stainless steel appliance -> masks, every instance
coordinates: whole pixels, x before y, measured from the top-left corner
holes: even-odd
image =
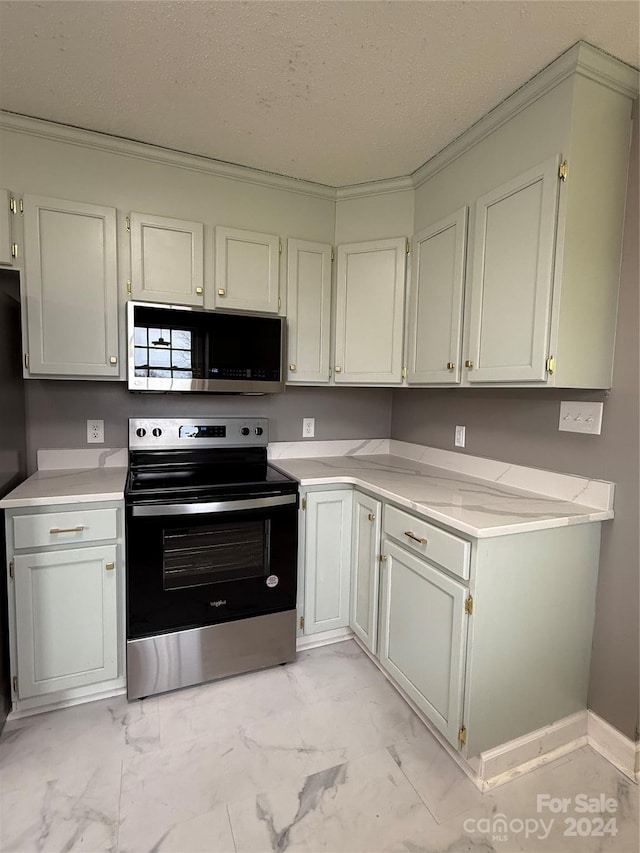
[[[133,419],[129,421],[129,470],[125,492],[127,537],[127,692],[130,699],[295,660],[298,484],[267,463],[268,421],[262,418],[197,418]]]
[[[285,391],[284,363],[285,319],[278,316],[240,313],[234,314],[175,305],[129,302],[127,308],[128,338],[128,388],[132,391],[156,391],[242,393],[260,394]]]

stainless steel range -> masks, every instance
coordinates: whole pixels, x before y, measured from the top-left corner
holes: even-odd
[[[197,418],[129,419],[129,470],[125,492],[127,537],[127,694],[133,699],[221,677],[295,660],[298,484],[267,463],[268,421],[262,418]]]

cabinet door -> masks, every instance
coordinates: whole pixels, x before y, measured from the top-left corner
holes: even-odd
[[[288,383],[307,383],[328,382],[330,377],[331,263],[331,245],[312,243],[291,238],[288,243],[287,300],[288,355]]]
[[[14,562],[18,675],[18,692],[21,699],[108,680],[118,676],[117,640],[118,636],[116,545],[16,556]]]
[[[350,489],[322,492],[312,492],[307,494],[305,549],[305,635],[349,626],[349,600],[352,506],[353,494]]]
[[[474,243],[470,285],[471,301],[467,357],[472,363],[468,372],[468,382],[516,382],[545,380],[550,319],[557,211],[559,158],[552,158],[481,197],[475,203]]]
[[[12,254],[11,209],[11,197],[9,191],[0,188],[0,265],[13,265],[14,259]]]
[[[353,536],[352,545],[350,626],[372,653],[376,654],[377,644],[378,593],[381,516],[381,503],[373,498],[355,491],[353,501]]]
[[[408,335],[407,380],[409,384],[450,384],[460,382],[461,372],[460,362],[461,348],[465,249],[466,245],[467,208],[463,207],[453,214],[415,235],[412,241],[412,264]]]
[[[450,742],[457,747],[462,710],[466,619],[464,604],[467,593],[466,588],[433,567],[385,539],[382,548],[387,559],[381,563],[382,574],[379,657],[381,663],[391,676]]]
[[[338,246],[337,258],[336,327],[334,380],[338,383],[356,384],[361,383],[389,385],[402,383],[402,374],[405,272],[406,268],[406,238]]]
[[[133,299],[201,306],[204,302],[204,282],[203,223],[193,222],[132,212],[130,216],[132,279],[132,295]]]
[[[118,376],[117,256],[116,251],[116,212],[114,208],[24,195],[25,256],[25,284],[26,288],[29,368],[31,374],[81,376]]]
[[[215,307],[221,309],[245,310],[249,311],[277,313],[279,309],[279,258],[280,242],[278,236],[228,228],[217,226],[216,231],[215,291]]]

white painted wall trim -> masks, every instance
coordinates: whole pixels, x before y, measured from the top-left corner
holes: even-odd
[[[349,628],[339,628],[307,636],[299,637],[296,642],[296,648],[297,652],[345,641],[354,638],[353,631]]]
[[[634,742],[592,711],[587,711],[587,737],[589,745],[612,764],[626,776],[636,782],[640,782],[640,743]]]
[[[400,177],[369,182],[361,184],[341,187],[336,189],[336,201],[342,201],[377,195],[381,195],[409,190],[413,190],[414,186],[412,178],[409,175]]]

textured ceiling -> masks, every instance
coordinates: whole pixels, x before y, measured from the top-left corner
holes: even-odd
[[[0,7],[0,106],[4,109],[330,185],[339,186],[409,174],[576,41],[582,38],[631,64],[639,65],[639,3],[622,0],[556,2],[549,0],[470,2],[435,0],[380,2],[275,2],[271,0],[199,2],[117,0],[26,2],[1,2]]]

